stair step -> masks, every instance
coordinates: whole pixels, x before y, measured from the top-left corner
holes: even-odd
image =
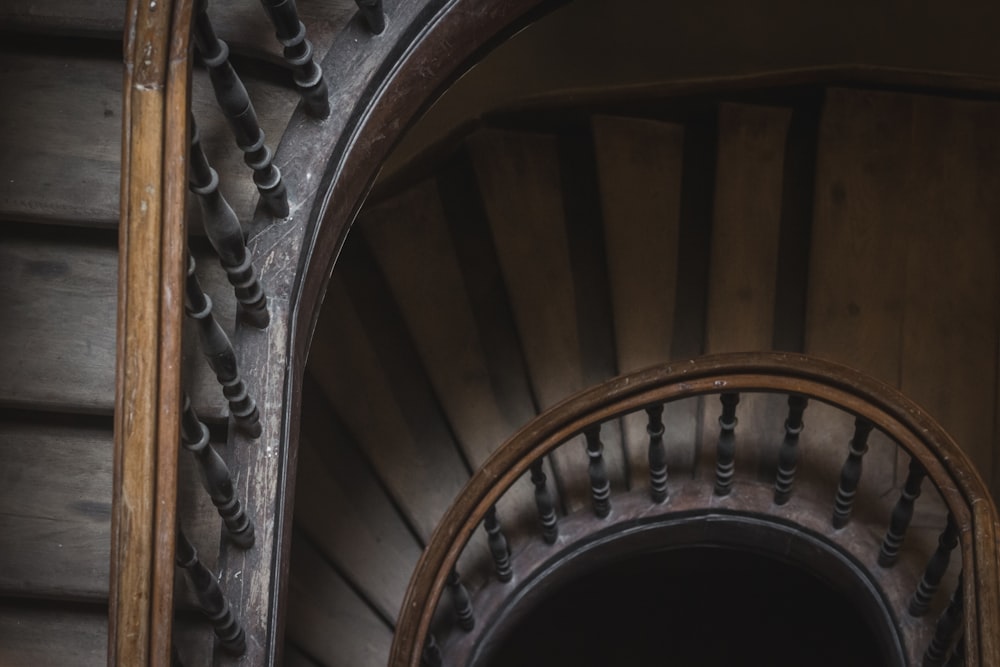
[[[563,196],[563,177],[570,177],[561,169],[558,139],[549,135],[485,129],[470,137],[468,143],[510,298],[535,396],[541,409],[546,409],[596,381],[615,374],[614,348],[598,349],[598,341],[590,336],[590,327],[610,326],[610,321],[594,322],[587,315],[610,308],[610,304],[594,304],[602,295],[577,292],[578,278],[587,271],[603,271],[603,248],[597,247],[600,257],[594,261],[589,229],[574,229],[572,245],[569,229],[585,222],[568,219]],[[581,445],[562,449],[551,458],[567,508],[575,509],[589,502],[588,458],[581,439]],[[614,488],[623,488],[627,482],[620,433],[613,422],[602,434],[607,471]],[[581,196],[585,193],[573,192],[566,196]]]
[[[323,664],[373,667],[387,665],[393,631],[361,599],[310,544],[294,537],[292,541],[289,582],[289,597],[297,602],[289,608],[285,634],[289,641]]]
[[[41,603],[26,605],[1,601],[0,606],[0,663],[14,667],[62,667],[69,665],[84,667],[104,667],[107,663],[107,636],[108,612],[106,607],[76,605],[61,603],[57,605]]]
[[[0,319],[6,323],[0,330],[0,405],[31,409],[104,414],[112,414],[114,402],[118,254],[116,234],[40,226],[5,226],[0,233],[0,282],[8,287],[0,309]],[[195,327],[186,321],[184,374],[199,416],[213,420],[226,419],[229,408],[213,373],[201,355]],[[231,335],[235,314],[235,298],[217,259],[197,249],[199,276],[206,291],[213,296],[216,318]]]

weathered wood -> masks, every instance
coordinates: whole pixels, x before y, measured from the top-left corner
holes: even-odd
[[[191,452],[199,465],[199,470],[203,485],[222,519],[229,538],[243,548],[250,548],[254,542],[254,528],[235,493],[231,474],[225,463],[209,442],[209,431],[207,426],[201,422],[191,405],[189,397],[184,394],[181,427],[181,437],[184,448]]]
[[[107,609],[102,606],[86,606],[63,603],[15,603],[8,601],[0,605],[0,663],[14,667],[63,667],[70,664],[82,667],[104,667],[108,664],[107,653],[107,632],[108,622]]]
[[[778,457],[778,469],[776,475],[774,502],[778,505],[785,504],[790,497],[797,467],[798,452],[797,448],[799,437],[803,429],[803,413],[807,404],[807,398],[796,395],[790,395],[788,399],[789,412],[785,424],[785,436],[780,447]]]
[[[926,613],[946,571],[950,562],[951,554],[959,543],[959,530],[957,522],[953,514],[948,514],[946,526],[939,538],[938,545],[928,562],[923,576],[918,584],[908,607],[908,611],[911,616],[918,617]]]
[[[197,552],[178,525],[176,547],[176,565],[183,569],[203,612],[207,616],[220,643],[224,650],[233,655],[242,655],[246,649],[246,634],[235,616],[229,602],[225,597],[213,573],[200,561]]]
[[[296,603],[290,605],[287,626],[287,636],[317,660],[328,665],[356,665],[360,667],[380,667],[386,664],[392,636],[391,630],[354,592],[308,543],[293,539],[288,594]]]
[[[202,147],[198,128],[193,117],[189,120],[192,128],[189,180],[191,191],[197,195],[201,207],[204,230],[216,252],[239,301],[239,313],[246,322],[259,328],[266,327],[269,321],[266,296],[255,273],[252,258],[246,248],[244,232],[232,208],[219,191],[219,174],[209,163]]]
[[[881,567],[891,567],[896,562],[914,512],[914,503],[921,493],[921,485],[926,473],[923,467],[917,459],[911,458],[909,472],[899,499],[892,513],[886,535],[880,548],[878,562]]]
[[[740,401],[740,394],[728,392],[720,395],[720,399],[722,406],[722,413],[718,419],[719,429],[716,452],[715,479],[715,494],[721,496],[727,495],[731,492],[735,473],[735,456],[736,452],[735,429],[738,421],[735,414],[737,405]]]
[[[854,504],[858,485],[861,479],[863,458],[868,450],[868,437],[873,428],[873,424],[859,417],[856,419],[854,435],[850,442],[848,456],[842,468],[835,501],[832,523],[835,528],[842,528],[849,520]]]
[[[208,0],[199,0],[195,13],[193,36],[198,50],[208,68],[210,78],[217,101],[227,120],[237,145],[244,154],[244,162],[254,171],[253,180],[267,209],[275,216],[281,218],[287,217],[289,213],[287,190],[278,167],[273,164],[273,154],[265,142],[265,135],[258,120],[255,108],[242,81],[230,63],[228,45],[218,37],[210,21],[207,11]]]
[[[283,57],[293,70],[293,80],[303,100],[306,112],[315,118],[324,119],[330,115],[329,91],[320,66],[314,60],[313,44],[306,38],[306,28],[299,18],[295,0],[261,0],[263,6],[276,30],[276,37],[283,47]],[[384,31],[384,18],[380,28],[374,32]]]
[[[262,434],[259,411],[241,376],[233,347],[228,337],[212,313],[212,300],[202,289],[195,273],[196,264],[193,256],[189,255],[185,294],[185,311],[197,323],[201,347],[206,359],[216,376],[236,424],[250,437],[257,438]]]

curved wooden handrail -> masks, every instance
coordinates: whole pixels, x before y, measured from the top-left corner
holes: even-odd
[[[449,576],[470,537],[502,494],[537,460],[588,427],[653,404],[719,392],[766,391],[798,394],[834,405],[870,421],[921,462],[960,527],[960,545],[965,571],[972,575],[964,577],[966,657],[969,666],[1000,664],[1000,639],[995,635],[1000,623],[1000,580],[998,576],[998,515],[985,486],[966,456],[938,424],[914,403],[889,386],[846,367],[798,354],[756,353],[711,356],[685,362],[654,367],[609,381],[570,398],[534,419],[499,448],[467,484],[439,524],[419,562],[403,602],[390,657],[392,667],[417,667],[434,611]]]
[[[115,443],[108,651],[108,665],[169,665],[173,609],[174,540],[181,399],[180,372],[185,246],[184,216],[187,188],[188,111],[191,68],[190,48],[191,0],[131,0],[127,6],[124,51],[123,122],[115,423]]]

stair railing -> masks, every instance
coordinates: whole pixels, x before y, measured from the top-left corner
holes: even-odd
[[[962,564],[958,585],[923,647],[908,647],[925,667],[963,662],[970,667],[1000,665],[1000,590],[997,510],[970,462],[944,431],[928,415],[894,389],[848,368],[800,355],[763,353],[712,356],[674,365],[655,367],[610,381],[572,397],[533,420],[498,449],[467,484],[438,525],[415,570],[400,613],[389,664],[398,667],[448,663],[447,649],[429,632],[443,591],[448,588],[459,627],[469,633],[476,627],[475,595],[470,595],[454,568],[473,532],[482,524],[488,536],[497,582],[486,586],[511,585],[511,562],[517,572],[516,556],[502,532],[495,511],[498,500],[521,477],[529,473],[541,498],[547,494],[545,479],[539,477],[539,463],[556,448],[584,433],[590,460],[590,492],[595,523],[613,520],[614,497],[609,498],[601,453],[600,424],[643,409],[649,416],[650,508],[670,503],[662,445],[662,404],[687,398],[717,395],[720,400],[716,458],[711,494],[720,499],[736,492],[733,461],[739,458],[737,405],[741,393],[763,392],[789,395],[784,438],[780,441],[773,486],[766,499],[777,507],[795,502],[796,453],[806,407],[812,400],[834,406],[856,418],[830,511],[828,531],[842,530],[850,521],[870,434],[877,429],[911,456],[910,472],[880,542],[871,544],[869,561],[881,568],[893,568],[924,479],[935,485],[949,513],[946,525],[920,581],[913,581],[909,602],[893,613],[918,618],[925,614],[956,549]],[[548,545],[557,542],[551,507],[539,502],[540,535]],[[494,603],[503,596],[487,595]]]

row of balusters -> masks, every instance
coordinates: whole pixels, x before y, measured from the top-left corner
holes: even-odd
[[[265,211],[275,218],[287,218],[290,213],[288,189],[258,120],[256,110],[244,84],[229,59],[229,46],[217,35],[208,14],[208,0],[202,0],[196,5],[192,28],[196,51],[208,72],[215,97],[254,181]],[[188,186],[199,202],[205,234],[219,258],[236,298],[238,321],[263,330],[270,324],[267,296],[255,270],[242,223],[220,190],[220,177],[206,156],[193,112],[188,111],[191,132]],[[222,389],[236,428],[251,439],[262,435],[259,409],[240,373],[233,344],[214,315],[212,298],[203,290],[196,275],[195,259],[189,255],[185,291],[185,312],[196,325],[201,348]],[[228,540],[238,548],[251,549],[255,540],[254,527],[236,494],[232,473],[210,442],[209,427],[200,420],[186,393],[183,400],[181,431],[182,446],[194,456],[204,488],[221,517]],[[293,0],[260,0],[273,26],[306,114],[320,122],[331,114],[329,89]],[[199,605],[211,624],[222,649],[234,655],[244,654],[246,647],[246,636],[215,576],[204,564],[178,522],[176,533],[176,564],[186,575]],[[386,23],[382,0],[356,0],[360,13],[373,35],[383,33]],[[174,665],[182,665],[182,657],[174,645],[171,659]]]
[[[916,458],[911,458],[908,474],[899,499],[893,508],[887,530],[879,549],[877,563],[882,569],[895,566],[927,472]],[[863,469],[862,462],[874,424],[859,416],[855,421],[847,458],[841,469],[831,522],[834,529],[841,529],[849,522]],[[788,398],[788,409],[774,483],[773,502],[780,507],[791,499],[797,466],[799,438],[804,428],[804,415],[808,402],[805,396],[792,394]],[[959,527],[953,515],[948,513],[945,527],[907,606],[908,615],[918,619],[926,614],[946,572],[959,538]],[[957,588],[937,623],[934,636],[923,656],[923,667],[957,666],[964,663],[963,640],[958,636],[962,623],[962,577],[960,573]],[[734,489],[738,392],[720,393],[721,410],[716,455],[714,495],[728,496]],[[665,503],[669,495],[663,416],[664,406],[660,404],[646,407],[647,421],[650,498],[655,505]],[[592,512],[599,520],[608,517],[611,511],[610,483],[603,457],[603,444],[600,437],[601,425],[597,424],[583,431],[586,447]],[[530,471],[542,540],[553,545],[558,538],[558,522],[553,497],[548,487],[542,458],[531,464]],[[498,582],[507,583],[513,579],[509,542],[503,533],[495,506],[487,512],[483,523]],[[475,628],[475,620],[470,596],[457,571],[453,570],[447,581],[451,602],[458,626],[467,632]],[[422,660],[427,667],[441,667],[441,651],[434,636],[428,635]]]

